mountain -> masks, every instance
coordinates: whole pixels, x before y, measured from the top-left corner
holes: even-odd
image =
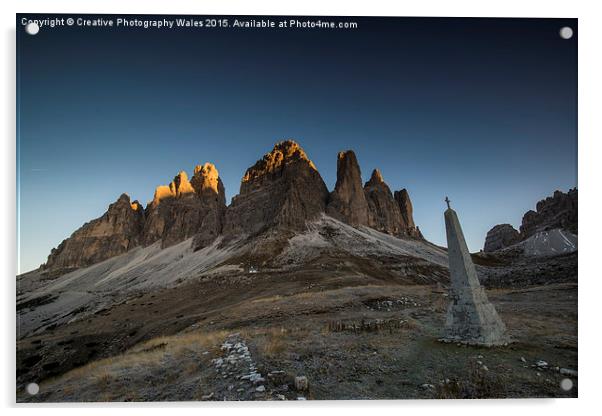
[[[327,208],[327,213],[331,216],[353,226],[365,225],[369,225],[369,208],[367,199],[363,188],[360,168],[355,153],[350,150],[339,153],[337,159],[337,180],[334,191],[330,194],[329,201]]]
[[[212,241],[220,234],[225,210],[225,191],[217,170],[212,163],[195,167],[193,179],[189,181],[186,172],[180,171],[169,184],[156,187],[153,199],[144,210],[138,201],[130,202],[130,197],[123,193],[116,202],[110,205],[106,213],[100,217],[85,224],[57,247],[51,251],[47,261],[41,268],[47,276],[57,276],[79,268],[88,266],[124,253],[138,246],[147,246],[158,242],[163,249],[195,236],[194,245],[197,250]]]
[[[325,213],[353,227],[368,226],[393,236],[423,238],[412,219],[412,206],[406,189],[396,192],[394,197],[379,171],[375,170],[370,180],[363,186],[359,164],[353,151],[340,152],[337,161],[337,184],[330,194],[316,167],[299,144],[292,140],[286,140],[279,143],[246,171],[242,178],[239,194],[234,197],[230,206],[226,206],[225,190],[216,167],[212,163],[196,166],[190,181],[185,171],[179,172],[168,185],[162,185],[155,188],[154,196],[145,209],[136,201],[130,204],[129,197],[125,194],[101,217],[83,226],[51,252],[48,261],[41,267],[47,276],[55,276],[120,255],[138,246],[144,247],[157,243],[163,249],[192,238],[191,246],[194,251],[211,245],[219,236],[222,245],[246,239],[255,239],[255,261],[275,254],[290,237],[305,230],[308,222],[315,220]]]
[[[234,197],[226,212],[222,237],[227,241],[244,236],[254,236],[269,230],[298,231],[304,229],[306,221],[314,219],[324,212],[328,197],[328,191],[322,178],[313,163],[299,145],[290,139],[276,144],[273,149],[246,171],[242,179],[239,194]]]
[[[43,267],[17,277],[17,337],[16,368],[18,401],[181,400],[227,400],[372,397],[431,397],[423,383],[437,383],[443,376],[469,381],[476,353],[467,347],[437,347],[436,340],[445,321],[445,312],[451,300],[445,290],[449,282],[447,251],[423,239],[414,223],[412,205],[407,190],[392,192],[377,169],[363,185],[359,163],[351,150],[337,155],[337,183],[330,193],[315,165],[296,141],[279,142],[242,175],[240,191],[226,207],[224,187],[214,164],[197,165],[191,178],[181,171],[167,185],[159,186],[146,209],[123,193],[102,217],[85,224],[55,249]],[[577,253],[561,245],[573,238],[566,232],[553,232],[522,241],[526,249],[537,253],[561,250],[557,256],[529,258],[501,250],[472,255],[483,287],[504,289],[488,293],[518,341],[509,353],[526,386],[542,386],[532,367],[524,368],[519,358],[542,359],[576,368],[576,305]],[[24,389],[34,379],[42,386],[38,395],[30,396]],[[309,380],[309,390],[299,388],[294,381],[302,376]],[[425,347],[437,349],[424,367]],[[549,374],[556,378],[549,388],[558,388],[560,373]],[[407,374],[409,382],[399,383],[399,374]],[[538,397],[552,395],[549,391],[536,391]],[[488,374],[501,365],[492,361]],[[460,363],[449,373],[449,362]]]
[[[144,224],[144,211],[138,201],[131,202],[129,196],[124,192],[108,209],[102,216],[85,224],[51,251],[47,261],[41,268],[49,275],[60,275],[81,267],[85,267],[124,253],[140,244],[142,231]]]
[[[576,236],[577,232],[578,212],[578,190],[574,188],[565,193],[557,189],[552,196],[540,201],[536,204],[536,211],[530,210],[524,214],[519,232],[509,224],[498,224],[488,231],[484,246],[484,252],[492,252],[506,248],[527,240],[538,241],[548,237],[548,231],[555,230],[564,231],[550,234],[556,236],[571,235]],[[565,252],[575,245],[571,242],[574,238],[570,236],[563,249],[556,245],[554,250],[535,249],[526,251],[533,253],[552,253],[555,249],[559,252]]]

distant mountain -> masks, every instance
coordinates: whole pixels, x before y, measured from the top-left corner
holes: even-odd
[[[44,275],[54,277],[88,266],[125,253],[136,247],[147,247],[157,243],[163,249],[192,238],[191,247],[194,251],[210,246],[219,236],[222,246],[236,240],[256,239],[255,253],[271,256],[274,248],[296,234],[306,231],[308,224],[325,214],[354,227],[365,226],[396,237],[423,239],[419,229],[414,223],[411,200],[406,189],[392,193],[378,169],[374,170],[370,179],[362,186],[361,172],[354,151],[339,152],[337,164],[337,181],[334,191],[329,192],[316,167],[299,144],[290,139],[279,143],[246,171],[242,179],[239,194],[234,197],[230,206],[226,206],[225,190],[216,167],[210,163],[195,167],[192,179],[183,170],[167,185],[157,186],[152,200],[144,209],[138,201],[131,202],[128,194],[122,194],[101,217],[83,225],[51,252],[46,263],[40,267]]]
[[[534,241],[543,241],[551,230],[561,230],[567,232],[571,235],[577,235],[578,229],[578,190],[574,188],[565,193],[557,190],[552,196],[540,201],[536,204],[536,211],[530,210],[524,214],[520,228],[520,233],[509,224],[496,225],[487,234],[484,246],[484,252],[493,252],[530,239]],[[550,234],[555,236],[567,234],[562,232]],[[569,241],[566,248],[568,251],[572,245]],[[538,249],[529,252],[540,252]],[[542,252],[549,252],[544,249]]]

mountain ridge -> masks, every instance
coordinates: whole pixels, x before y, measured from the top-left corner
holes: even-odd
[[[289,139],[277,142],[272,149],[245,171],[242,177],[239,192],[226,206],[225,189],[216,166],[209,162],[196,166],[190,179],[185,171],[179,171],[169,184],[156,187],[153,198],[146,206],[121,195],[103,216],[84,224],[52,251],[41,268],[48,276],[57,276],[84,266],[88,266],[128,251],[137,246],[147,247],[159,241],[162,249],[192,238],[191,249],[199,250],[213,243],[218,237],[222,237],[222,244],[241,238],[256,238],[267,233],[273,237],[281,233],[281,241],[304,231],[308,222],[318,219],[325,212],[354,227],[365,226],[402,238],[423,238],[418,228],[414,224],[410,197],[405,189],[392,193],[378,169],[374,170],[370,179],[363,185],[358,160],[351,149],[337,155],[337,186],[330,192],[315,165],[297,142]],[[104,232],[101,239],[90,237],[96,236],[99,220],[103,225]],[[126,202],[132,212],[126,210]]]

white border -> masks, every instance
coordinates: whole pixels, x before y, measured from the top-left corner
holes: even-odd
[[[77,414],[106,415],[107,410],[101,406],[88,406],[84,411],[78,406],[63,405],[26,407],[14,405],[15,345],[14,276],[16,271],[15,224],[15,12],[60,13],[207,14],[383,16],[548,17],[564,17],[579,18],[579,179],[580,200],[579,343],[579,399],[563,400],[409,401],[345,401],[290,403],[238,403],[200,405],[187,403],[134,405],[109,404],[111,414],[129,414],[137,406],[149,414],[164,415],[168,407],[175,407],[172,412],[196,414],[208,413],[257,415],[274,414],[297,415],[341,409],[346,416],[363,414],[373,408],[378,413],[413,412],[423,414],[472,414],[505,415],[509,413],[543,412],[547,415],[596,413],[596,397],[602,396],[601,369],[602,355],[601,322],[602,313],[599,309],[602,292],[600,262],[602,231],[600,224],[602,202],[600,180],[602,130],[600,121],[602,109],[600,105],[602,69],[600,49],[602,20],[599,2],[567,0],[530,1],[524,0],[487,1],[451,0],[402,2],[337,0],[273,1],[258,0],[208,1],[165,0],[161,2],[112,0],[98,1],[64,1],[22,0],[12,4],[2,3],[3,38],[2,47],[2,76],[4,96],[1,102],[4,132],[1,171],[3,187],[2,220],[3,237],[0,244],[0,262],[3,266],[2,309],[3,315],[2,326],[0,392],[3,405],[28,414]],[[39,201],[41,210],[47,201]]]

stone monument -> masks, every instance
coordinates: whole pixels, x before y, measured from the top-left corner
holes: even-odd
[[[450,277],[450,302],[447,312],[445,328],[442,341],[451,342],[458,342],[476,345],[490,346],[507,344],[508,340],[505,326],[496,311],[493,305],[489,302],[484,289],[480,284],[456,213],[450,206],[450,201],[446,196],[445,201],[448,207],[444,214],[446,227]]]

